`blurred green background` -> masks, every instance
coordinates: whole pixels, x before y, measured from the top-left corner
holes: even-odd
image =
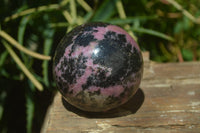
[[[50,55],[52,57],[56,47],[62,37],[68,32],[76,26],[87,22],[98,21],[105,22],[118,25],[126,30],[137,40],[142,51],[149,51],[151,60],[158,62],[173,62],[196,61],[200,61],[200,0],[192,0],[188,1],[182,0],[50,0],[0,0],[0,132],[4,133],[11,132],[29,132],[40,132],[46,112],[47,108],[52,102],[52,98],[56,91],[52,76]]]

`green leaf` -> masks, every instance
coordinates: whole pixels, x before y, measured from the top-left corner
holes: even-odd
[[[92,17],[93,13],[93,11],[90,11],[92,12],[88,12],[84,17],[83,23],[84,21],[84,23],[88,22],[91,17]]]
[[[116,0],[105,0],[102,4],[98,9],[95,14],[92,20],[93,21],[103,21],[109,18],[113,15],[116,10],[115,9],[115,5],[117,4],[114,4],[118,1]]]
[[[70,25],[69,23],[65,22],[61,22],[57,23],[51,23],[50,22],[49,27],[53,28],[62,27],[66,27]]]
[[[134,17],[128,17],[124,19],[117,18],[111,19],[104,21],[112,24],[123,24],[132,23],[138,21],[144,21],[152,19],[156,19],[158,17],[156,16],[138,16]]]
[[[55,31],[50,29],[47,29],[44,34],[45,35],[44,48],[44,55],[49,55],[53,42],[53,38],[54,34]],[[46,86],[49,86],[48,71],[48,61],[44,60],[42,64],[43,72],[42,70],[43,76],[43,81]]]
[[[29,87],[31,88],[27,88],[28,90],[26,92],[26,119],[27,123],[26,125],[27,133],[31,133],[32,132],[32,128],[34,115],[35,106],[33,98],[33,94],[31,93],[33,93],[35,89],[34,85],[30,82],[29,83]]]
[[[18,40],[19,44],[23,45],[25,32],[27,25],[29,21],[29,16],[26,16],[22,17],[22,18],[19,25],[18,32]],[[27,56],[22,52],[20,52],[21,55],[25,65],[28,66],[30,65],[28,56]]]
[[[29,17],[26,16],[21,19],[18,31],[18,42],[23,45],[24,35],[27,24],[29,20]]]
[[[28,7],[28,5],[24,4],[26,5],[23,5],[17,9],[16,13],[22,12],[22,11],[27,9]]]
[[[26,98],[26,110],[27,116],[26,120],[27,118],[27,123],[26,127],[27,129],[27,133],[31,133],[32,129],[32,124],[34,113],[34,103],[32,99],[28,96]]]
[[[174,28],[174,33],[176,33],[176,34],[181,32],[183,29],[183,23],[181,22],[177,22]]]
[[[155,36],[165,39],[169,41],[173,41],[175,40],[171,37],[163,33],[149,29],[141,28],[137,28],[135,27],[131,29],[135,32],[143,33]]]
[[[193,59],[193,54],[191,50],[187,49],[183,49],[181,50],[184,60],[188,61],[192,61]]]
[[[5,61],[8,54],[7,50],[6,52],[5,50],[2,54],[1,52],[0,59],[0,71],[1,69],[1,68],[3,65]]]
[[[3,105],[4,105],[5,100],[7,96],[7,95],[6,91],[2,90],[4,91],[1,91],[0,96],[0,120],[1,120],[3,115],[4,109]]]
[[[10,78],[10,73],[8,73],[5,69],[1,69],[0,74],[5,77],[8,78]]]
[[[182,31],[186,31],[190,29],[191,25],[191,21],[186,17],[184,17],[183,20],[177,22],[175,26],[174,27],[174,33],[177,33],[175,34],[182,32]]]

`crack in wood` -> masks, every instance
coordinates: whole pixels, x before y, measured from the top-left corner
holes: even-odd
[[[186,128],[191,127],[189,128],[198,127],[200,128],[200,124],[174,124],[160,125],[148,126],[134,125],[136,126],[132,125],[123,125],[113,124],[115,125],[110,125],[118,128],[136,128],[141,129],[145,129],[149,128],[147,129],[152,128],[163,128],[170,129],[174,128],[172,129],[177,128],[175,129],[182,128]]]

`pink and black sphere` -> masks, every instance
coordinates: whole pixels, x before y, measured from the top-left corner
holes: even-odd
[[[54,58],[53,65],[53,72],[57,87],[66,101],[76,107],[82,110],[87,111],[97,112],[106,111],[117,107],[123,104],[129,100],[135,93],[139,87],[141,81],[143,70],[143,61],[141,52],[139,47],[133,38],[125,31],[121,28],[117,26],[104,23],[89,23],[77,27],[67,34],[66,34],[57,47]]]

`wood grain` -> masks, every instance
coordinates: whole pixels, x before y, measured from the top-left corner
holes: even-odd
[[[53,104],[50,106],[42,131],[44,133],[114,133],[129,133],[133,132],[153,133],[157,132],[160,133],[178,133],[176,132],[185,133],[200,133],[200,62],[174,63],[159,64],[148,60],[149,53],[143,53],[145,63],[144,68],[144,74],[141,86],[140,88],[131,100],[118,108],[109,111],[105,113],[92,113],[80,111],[67,103],[62,99],[60,93],[56,93]]]

